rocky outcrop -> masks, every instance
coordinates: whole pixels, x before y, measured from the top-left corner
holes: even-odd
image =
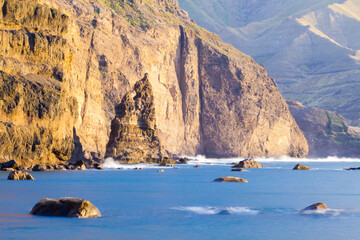
[[[125,95],[120,105],[116,107],[116,116],[111,125],[111,132],[109,142],[107,145],[106,157],[111,157],[118,161],[132,164],[141,162],[161,163],[166,164],[176,161],[169,159],[160,142],[156,123],[154,99],[152,87],[148,78],[148,74],[146,74],[144,78],[136,83],[133,90]]]
[[[12,171],[8,176],[8,180],[35,180],[29,173],[21,171]]]
[[[229,177],[224,177],[215,179],[214,182],[239,182],[245,183],[249,182],[245,179],[235,177],[227,176]]]
[[[360,157],[360,130],[357,128],[349,126],[345,118],[339,115],[327,110],[311,107],[307,107],[296,101],[288,101],[289,108],[296,121],[304,133],[309,145],[309,157],[326,157],[330,156],[347,157]]]
[[[327,208],[326,204],[324,203],[318,202],[320,203],[316,203],[309,206],[305,208],[300,211],[301,214],[305,214],[309,212],[319,211],[324,210],[328,209]]]
[[[239,162],[239,163],[232,167],[233,168],[262,168],[262,165],[258,162],[252,159],[246,159]]]
[[[179,8],[175,0],[125,1],[91,1],[43,0],[35,1],[13,0],[0,0],[0,99],[0,162],[16,159],[21,165],[58,164],[69,160],[73,163],[79,160],[98,160],[105,156],[111,133],[111,121],[117,118],[114,109],[143,76],[145,72],[149,73],[148,80],[152,87],[157,137],[166,152],[177,155],[188,155],[203,154],[209,157],[270,156],[289,155],[299,157],[306,156],[308,150],[306,140],[288,110],[288,106],[264,68],[256,64],[254,60],[221,41],[217,36],[200,28]]]
[[[310,170],[312,169],[308,167],[301,164],[297,164],[293,169],[294,170]]]
[[[89,201],[78,198],[72,198],[66,197],[68,198],[50,199],[46,198],[39,201],[33,208],[30,213],[32,215],[59,217],[87,218],[94,218],[101,217],[101,214],[97,207],[96,207],[91,203]]]

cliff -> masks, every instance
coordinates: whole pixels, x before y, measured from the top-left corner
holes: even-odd
[[[201,26],[220,35],[225,41],[230,43],[240,50],[251,56],[260,64],[264,65],[270,74],[279,85],[279,90],[286,99],[300,101],[305,105],[328,109],[344,116],[354,126],[360,126],[360,99],[358,95],[360,88],[359,78],[360,50],[360,2],[356,0],[302,0],[300,5],[298,1],[266,0],[268,1],[248,0],[179,0],[180,7],[184,8],[195,21]]]
[[[303,156],[307,155],[307,143],[302,133],[288,110],[288,106],[264,68],[256,64],[253,59],[221,41],[217,36],[200,28],[188,18],[186,13],[177,7],[177,1],[164,0],[126,1],[40,0],[36,1],[14,0],[0,0],[0,68],[2,79],[0,91],[1,101],[0,123],[4,126],[0,134],[0,139],[7,144],[0,145],[1,161],[16,159],[32,164],[47,160],[49,155],[55,161],[85,158],[104,157],[111,132],[111,121],[116,118],[115,108],[146,71],[152,89],[157,135],[165,151],[171,154],[202,154],[219,157],[244,156],[277,156],[282,155]],[[11,148],[15,142],[23,147]],[[18,134],[13,134],[8,128],[15,129]],[[13,139],[15,135],[22,141]]]
[[[294,101],[288,101],[290,110],[301,129],[304,133],[309,145],[309,157],[326,157],[330,156],[347,157],[360,157],[360,132],[359,128],[349,126],[345,118],[339,115],[327,110],[311,107],[304,107],[301,103]]]

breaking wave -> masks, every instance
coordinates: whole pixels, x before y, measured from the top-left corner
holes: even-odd
[[[290,163],[309,162],[325,162],[327,163],[332,162],[336,163],[337,162],[360,162],[360,158],[341,158],[337,157],[317,158],[307,158],[301,159],[288,157],[286,156],[282,156],[284,157],[272,158],[255,158],[255,160],[261,163],[275,163],[286,162]],[[206,158],[205,156],[199,155],[195,157],[191,157],[183,156],[193,160],[187,162],[192,165],[197,164],[222,165],[228,165],[233,163],[237,163],[242,160],[244,160],[244,158],[224,158],[220,159],[212,158]]]
[[[154,164],[122,164],[116,161],[112,158],[106,158],[103,164],[103,168],[108,169],[122,169],[127,170],[137,168],[141,168],[145,169],[146,168],[157,169],[164,168]]]
[[[207,206],[203,207],[199,206],[192,206],[188,207],[175,207],[171,209],[189,212],[197,214],[206,215],[224,214],[245,215],[257,215],[259,212],[259,210],[247,208],[248,207],[223,207],[225,208],[217,207],[211,207]]]

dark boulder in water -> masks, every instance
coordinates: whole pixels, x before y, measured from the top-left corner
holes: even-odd
[[[17,169],[19,166],[16,162],[15,160],[9,160],[11,161],[1,163],[0,166],[1,169],[8,169],[6,168],[11,169],[9,168]]]
[[[292,169],[295,170],[312,170],[312,169],[306,166],[299,164],[298,164]]]
[[[222,215],[230,215],[231,213],[227,210],[222,210],[217,214]]]
[[[232,169],[230,170],[232,171],[246,171],[242,168],[234,168]]]
[[[321,202],[317,203],[316,203],[309,206],[305,208],[300,211],[301,214],[306,213],[308,211],[313,211],[326,210],[327,208],[326,204]]]
[[[356,168],[348,168],[343,170],[346,170],[351,171],[356,170],[360,170],[360,167]]]
[[[21,171],[14,171],[10,172],[9,177],[8,175],[8,180],[35,180],[29,173]]]
[[[67,198],[51,199],[46,198],[39,201],[33,208],[30,213],[31,215],[50,216],[64,217],[85,218],[92,218],[101,217],[101,214],[97,207],[88,201],[83,199],[77,198],[65,197]]]

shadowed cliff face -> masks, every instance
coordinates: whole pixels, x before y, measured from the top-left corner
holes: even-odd
[[[330,111],[311,107],[304,107],[301,103],[294,101],[288,101],[290,110],[304,134],[309,144],[309,157],[326,157],[330,156],[347,157],[358,157],[360,154],[360,132],[359,128],[349,126],[346,120],[341,116]]]
[[[16,0],[8,1],[0,0],[0,70],[12,79],[29,79],[33,82],[42,81],[56,87],[56,91],[45,87],[33,95],[38,96],[49,95],[56,107],[47,107],[52,114],[41,122],[49,135],[66,142],[66,146],[72,146],[75,137],[76,155],[88,158],[95,155],[104,156],[111,131],[111,122],[116,116],[114,109],[146,71],[153,94],[154,116],[142,115],[156,122],[158,138],[166,151],[172,154],[204,154],[208,156],[277,156],[282,155],[305,156],[307,152],[307,142],[289,112],[286,104],[273,81],[262,67],[258,66],[252,59],[224,43],[216,36],[196,26],[178,6],[176,1],[82,1],[50,0],[32,1]],[[21,116],[27,115],[27,110],[19,106],[16,113],[0,114],[2,124],[12,124],[17,127],[30,126]],[[52,153],[56,152],[54,159],[68,159],[60,155],[69,156],[69,148],[63,147],[53,152],[51,144],[40,143],[40,147]],[[7,160],[18,156],[15,150],[1,156],[0,160]],[[35,102],[28,93],[31,85],[24,85],[26,101]],[[35,161],[35,156],[27,155],[27,161]],[[33,131],[40,131],[40,126],[32,125]],[[23,131],[22,135],[26,138],[33,134]],[[10,97],[0,103],[8,105]],[[33,122],[42,118],[35,114]]]

